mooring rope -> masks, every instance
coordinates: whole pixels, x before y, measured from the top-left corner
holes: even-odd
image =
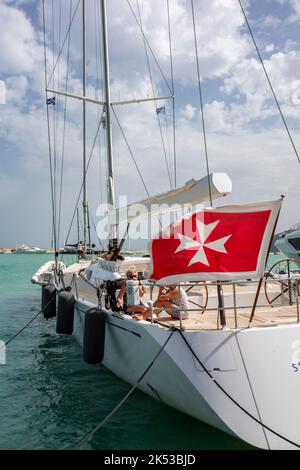
[[[227,396],[240,410],[254,421],[265,429],[283,440],[296,447],[300,449],[300,445],[287,438],[283,436],[254,416],[248,411],[230,395],[230,393],[226,391],[223,387],[209,371],[204,364],[198,357],[194,351],[184,335],[181,330],[177,329],[186,345],[200,366],[213,382],[220,390],[223,394]]]
[[[73,449],[76,450],[80,448],[84,443],[88,442],[99,429],[104,426],[107,422],[118,410],[127,400],[132,394],[142,380],[155,363],[161,353],[164,349],[171,338],[175,330],[173,330],[168,337],[154,358],[148,366],[144,372],[137,381],[132,387],[129,391],[107,416],[91,430],[83,436]]]
[[[35,316],[31,319],[16,333],[0,347],[0,351],[10,343],[16,338],[39,316],[54,300],[54,298],[52,298]]]

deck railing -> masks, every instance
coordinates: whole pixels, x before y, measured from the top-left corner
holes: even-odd
[[[186,290],[191,293],[193,289],[199,288],[199,299],[204,293],[207,297],[202,305],[195,302],[194,296],[189,295],[189,302],[197,306],[197,308],[180,309],[179,323],[182,330],[185,322],[182,318],[182,312],[186,311],[191,312],[197,312],[202,315],[208,312],[217,312],[216,325],[216,329],[226,328],[226,316],[228,320],[228,311],[233,312],[234,329],[239,328],[241,313],[240,311],[250,310],[249,316],[248,327],[251,327],[252,323],[259,315],[259,310],[270,308],[270,316],[265,317],[266,322],[272,320],[272,315],[279,307],[282,314],[282,307],[293,307],[295,310],[291,312],[291,308],[286,311],[289,313],[288,319],[295,317],[295,322],[300,323],[300,309],[299,305],[300,297],[300,276],[293,274],[289,276],[282,276],[274,278],[267,278],[252,280],[232,281],[184,282],[173,284]],[[151,321],[154,322],[153,293],[155,287],[162,287],[160,284],[149,281],[143,281],[143,285],[150,287],[150,296],[151,300],[149,306],[151,313]],[[217,289],[226,290],[225,296],[222,292],[224,302],[223,305],[219,305],[217,293]],[[239,296],[241,293],[247,298],[253,300],[243,304]],[[246,292],[242,288],[249,287],[257,287],[250,292]],[[210,297],[213,298],[217,305],[210,306]],[[278,286],[278,289],[272,292],[271,285]],[[221,312],[224,315],[225,323],[220,320]],[[276,325],[276,316],[273,315],[274,321]]]

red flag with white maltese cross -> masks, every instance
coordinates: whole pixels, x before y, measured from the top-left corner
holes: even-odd
[[[151,279],[167,284],[184,281],[225,280],[237,280],[258,278],[263,276],[269,248],[281,206],[281,200],[238,206],[226,206],[218,208],[207,208],[189,215],[173,224],[157,238],[152,240],[151,246],[153,265],[153,271]]]

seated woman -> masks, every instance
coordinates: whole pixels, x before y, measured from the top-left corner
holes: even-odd
[[[160,287],[157,300],[153,303],[154,312],[159,319],[160,311],[164,310],[170,315],[174,318],[179,319],[188,319],[189,315],[188,311],[189,305],[188,297],[184,289],[175,285],[172,285],[168,287]],[[138,320],[146,320],[150,318],[151,314],[150,310],[147,308],[141,313],[137,313],[133,316]]]
[[[127,313],[131,314],[144,315],[148,309],[146,305],[145,306],[141,300],[139,305],[130,305],[127,298],[125,303],[124,301],[125,293],[127,297],[127,283],[128,282],[124,281],[121,286],[119,294],[117,298],[117,307],[122,308]],[[138,279],[138,273],[136,267],[132,265],[128,270],[126,274],[127,279],[133,281],[137,282],[138,292],[138,297],[143,297],[145,293],[145,289],[143,285],[136,280]]]
[[[187,319],[189,316],[188,312],[189,306],[188,296],[183,288],[175,285],[171,285],[167,288],[160,287],[158,297],[153,306],[154,306],[155,310],[166,310],[166,312],[174,318],[179,319]]]

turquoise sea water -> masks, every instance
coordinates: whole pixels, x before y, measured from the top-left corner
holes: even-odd
[[[55,320],[46,320],[40,315],[25,331],[7,346],[7,365],[0,365],[0,449],[72,449],[84,434],[104,418],[125,395],[131,387],[102,367],[88,365],[83,362],[81,349],[73,337],[60,337],[55,334]],[[248,445],[148,397],[136,390],[129,399],[83,449],[118,450],[133,449],[153,450],[200,449],[249,449]],[[41,290],[30,283],[31,277],[38,267],[51,258],[47,255],[0,255],[0,340],[6,341],[39,311]]]

